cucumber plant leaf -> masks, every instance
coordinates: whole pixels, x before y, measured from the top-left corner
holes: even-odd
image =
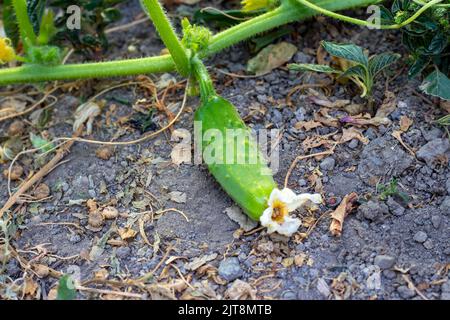
[[[420,87],[421,90],[426,93],[433,96],[439,97],[445,100],[450,100],[450,79],[443,73],[438,70],[436,70],[427,76],[423,82]]]
[[[47,0],[27,0],[27,7],[28,15],[32,24],[35,34],[39,33],[41,23],[43,15],[44,15],[45,9],[47,2]]]
[[[19,37],[20,37],[18,25],[16,19],[15,13],[13,7],[12,0],[4,0],[3,11],[2,17],[3,21],[4,29],[7,36],[12,42],[15,48],[16,47],[17,47],[19,41]]]
[[[399,54],[387,53],[383,53],[378,55],[372,56],[369,60],[369,70],[372,76],[375,77],[381,72],[388,67],[394,63],[401,57]]]
[[[354,65],[356,66],[353,66],[344,71],[340,76],[342,78],[346,78],[359,77],[364,82],[367,76],[367,75],[366,71],[363,66],[359,65]]]
[[[375,78],[385,69],[394,63],[400,58],[400,54],[388,53],[383,53],[369,58],[362,48],[353,44],[335,44],[330,42],[322,41],[322,45],[329,54],[336,57],[349,61],[350,61],[349,67],[344,70],[337,70],[329,66],[324,65],[304,64],[290,64],[289,69],[297,71],[311,71],[331,74],[334,73],[338,74],[338,78],[347,78],[354,82],[362,91],[361,97],[371,96]]]
[[[368,66],[368,56],[364,53],[362,48],[356,45],[352,44],[337,44],[330,42],[322,41],[322,45],[328,53],[336,57],[342,58],[350,61],[358,63],[362,65],[367,68]]]
[[[264,12],[263,10],[254,11],[250,12],[246,12],[242,10],[225,10],[223,11],[212,8],[204,8],[196,11],[193,16],[193,22],[196,24],[212,24],[219,28],[226,28],[240,23],[244,20],[258,15]]]
[[[325,73],[335,73],[339,74],[343,72],[326,65],[308,64],[289,64],[288,67],[290,70],[297,71],[307,71]]]

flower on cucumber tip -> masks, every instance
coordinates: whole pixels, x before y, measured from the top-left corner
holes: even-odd
[[[269,233],[278,232],[278,233],[289,237],[297,231],[301,224],[300,219],[289,216],[289,213],[292,212],[301,207],[306,207],[313,210],[317,209],[318,205],[322,203],[322,198],[320,194],[301,194],[297,195],[291,190],[287,188],[282,189],[284,190],[274,189],[271,194],[268,201],[268,208],[263,213],[260,219],[262,226],[267,227]]]
[[[242,0],[241,3],[243,7],[243,11],[247,12],[254,11],[262,9],[272,9],[278,5],[279,4],[279,0]]]
[[[0,36],[0,64],[8,63],[9,62],[14,61],[16,57],[15,52],[12,46],[11,47],[11,43],[10,39],[6,38],[1,38]]]

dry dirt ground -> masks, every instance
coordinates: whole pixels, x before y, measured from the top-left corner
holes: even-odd
[[[83,286],[76,292],[79,299],[143,298],[192,299],[248,298],[287,299],[450,299],[450,283],[448,279],[450,256],[450,174],[448,162],[450,147],[446,130],[433,123],[443,112],[438,103],[416,92],[418,81],[407,79],[404,59],[378,80],[375,92],[377,105],[381,105],[387,90],[393,93],[394,108],[388,117],[390,123],[382,125],[325,125],[306,131],[295,124],[316,119],[322,109],[308,89],[293,93],[290,106],[285,98],[298,85],[329,81],[327,77],[299,74],[279,68],[262,77],[238,77],[234,74],[245,74],[246,63],[252,54],[245,43],[224,51],[208,61],[219,93],[234,103],[249,126],[255,129],[278,128],[283,133],[279,142],[280,167],[274,178],[282,185],[291,164],[296,156],[328,150],[329,144],[307,149],[307,139],[338,139],[345,129],[358,129],[362,135],[337,146],[332,154],[324,158],[309,158],[298,163],[289,178],[289,187],[298,192],[321,192],[327,202],[316,213],[301,213],[304,224],[299,233],[290,239],[267,233],[259,228],[246,232],[226,214],[237,209],[203,166],[173,163],[171,156],[174,144],[169,130],[139,144],[112,147],[107,161],[95,155],[100,146],[87,143],[75,143],[62,163],[41,181],[50,188],[50,196],[40,201],[25,201],[8,214],[10,227],[10,243],[14,250],[0,266],[0,298],[46,299],[54,297],[59,275],[67,273],[74,274]],[[179,84],[164,86],[161,81],[170,75],[151,75],[152,82],[161,84],[158,109],[151,90],[138,85],[130,85],[109,91],[100,97],[105,103],[101,114],[95,118],[92,134],[83,137],[103,141],[129,141],[141,137],[141,133],[128,125],[126,119],[144,108],[155,107],[153,121],[160,127],[179,110],[183,96],[184,82],[174,74]],[[357,43],[374,53],[389,51],[404,53],[397,33],[371,31],[344,25],[326,19],[314,20],[294,25],[294,32],[282,39],[299,47],[291,62],[314,63],[320,40]],[[80,81],[55,92],[57,102],[50,107],[52,119],[42,128],[36,127],[30,114],[21,118],[26,125],[23,138],[29,146],[29,133],[45,133],[51,138],[71,136],[75,109],[84,101],[114,84],[143,79],[121,79]],[[105,58],[111,59],[158,54],[163,48],[150,23],[146,22],[130,29],[110,34],[110,49]],[[341,237],[330,235],[330,214],[345,196],[353,192],[358,194],[358,207],[345,219]],[[352,85],[332,83],[323,89],[315,89],[331,100],[349,99],[356,103],[362,103]],[[101,208],[112,205],[120,213],[116,218],[102,221],[96,229],[89,222],[88,199]],[[198,99],[190,97],[180,118],[171,129],[193,131],[192,122]],[[25,170],[23,177],[36,171],[55,154],[40,157],[37,153],[24,155],[17,161]],[[125,14],[119,25],[132,21],[141,12],[137,1],[130,1],[122,10]],[[33,86],[1,88],[1,91],[20,89],[12,97],[23,100],[23,94],[35,99]],[[392,135],[407,117],[413,123],[402,135],[404,146]],[[0,204],[8,199],[7,179],[2,175],[0,179]],[[395,177],[399,189],[391,195],[384,195],[380,187],[389,184]],[[170,11],[173,15],[188,14],[199,8],[195,6],[179,6]],[[330,119],[337,119],[347,115],[346,111],[330,108]],[[12,121],[0,122],[0,132],[5,136]],[[12,181],[11,188],[15,191],[21,181]],[[1,172],[9,167],[7,163],[0,165]],[[76,62],[83,58],[75,55],[71,59]]]

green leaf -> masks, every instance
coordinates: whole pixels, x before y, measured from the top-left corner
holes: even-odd
[[[450,100],[450,79],[444,74],[438,70],[436,70],[428,76],[423,82],[420,87],[422,91],[430,95],[439,97],[445,100]]]
[[[47,45],[54,36],[58,31],[54,24],[54,15],[53,11],[49,10],[43,16],[41,21],[39,33],[38,37],[38,41],[39,45]]]
[[[338,77],[343,78],[359,77],[361,80],[365,80],[366,78],[366,72],[363,66],[359,65],[356,65],[349,68]]]
[[[370,73],[374,78],[382,71],[386,68],[394,63],[401,57],[399,54],[388,53],[384,53],[382,54],[376,55],[370,58],[369,61],[369,69]]]
[[[322,45],[328,53],[334,56],[358,63],[362,65],[368,69],[368,56],[364,53],[362,48],[353,44],[337,44],[325,41],[322,41]]]
[[[244,20],[258,15],[264,12],[260,10],[252,12],[245,12],[241,10],[226,10],[222,11],[208,8],[204,8],[195,12],[193,16],[193,22],[196,24],[213,24],[220,28],[226,28],[240,23]]]
[[[417,58],[411,66],[408,72],[408,76],[409,78],[413,78],[417,76],[428,66],[430,62],[430,58],[426,56],[421,56]]]
[[[39,149],[40,149],[43,153],[48,152],[55,148],[54,147],[53,143],[42,137],[33,133],[30,133],[30,139],[32,144],[34,148]]]
[[[340,73],[342,72],[326,65],[308,64],[289,64],[288,67],[290,70],[299,71],[307,71],[325,73]]]
[[[47,0],[27,0],[27,7],[28,15],[30,18],[31,23],[32,23],[35,34],[38,34],[43,15],[45,11],[45,8]]]
[[[73,284],[73,280],[72,280],[70,275],[64,275],[60,278],[57,291],[57,300],[75,300],[76,296],[76,291]]]
[[[19,41],[20,34],[19,36],[19,30],[15,14],[12,3],[12,0],[4,0],[3,3],[4,3],[3,8],[3,14],[2,16],[5,32],[7,36],[12,42],[14,46],[16,48]]]
[[[362,91],[362,93],[361,97],[364,97],[368,95],[371,95],[372,85],[372,79],[367,79],[366,71],[364,67],[361,65],[356,65],[349,68],[343,73],[338,77],[341,78],[348,78],[352,80]]]

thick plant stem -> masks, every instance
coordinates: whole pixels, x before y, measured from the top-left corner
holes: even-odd
[[[340,14],[334,12],[326,9],[307,0],[294,0],[299,4],[316,11],[320,13],[335,19],[343,21],[362,26],[371,27],[377,29],[381,29],[385,30],[390,29],[399,29],[415,21],[419,17],[426,11],[432,7],[437,5],[444,0],[433,0],[425,4],[412,16],[410,18],[399,24],[389,25],[377,25],[369,22],[365,20],[354,18]]]
[[[175,64],[168,54],[163,56],[107,62],[64,65],[54,67],[35,65],[28,65],[18,68],[11,68],[0,70],[0,85],[11,83],[23,83],[58,80],[60,79],[69,80],[95,78],[102,78],[114,76],[121,76],[167,72],[175,70]]]
[[[286,0],[281,6],[274,10],[234,26],[214,36],[212,41],[207,50],[199,55],[202,57],[218,52],[225,48],[247,39],[255,35],[291,22],[303,20],[312,17],[318,12],[310,8],[299,5],[295,0]],[[348,0],[344,1],[330,0],[314,0],[315,5],[330,11],[337,11],[341,10],[367,6],[381,1],[377,0]]]
[[[49,67],[26,65],[22,67],[4,69],[0,69],[0,85],[58,80],[66,80],[120,76],[175,71],[175,63],[170,55],[156,57],[106,62],[82,64],[73,64]],[[288,23],[305,19],[314,16],[317,12],[311,9],[299,6],[296,2],[288,3],[275,10],[249,20],[215,35],[207,49],[199,53],[200,58],[204,58],[220,51],[228,47],[252,37],[257,34]],[[334,11],[367,6],[379,1],[371,0],[349,0],[345,1],[327,0],[315,0],[317,5],[328,10]]]
[[[209,101],[212,97],[216,95],[213,83],[205,66],[201,60],[196,56],[192,58],[192,66],[194,75],[199,85],[200,90],[200,94],[202,102],[205,103]]]
[[[21,37],[25,45],[27,39],[34,44],[36,43],[36,36],[34,32],[33,27],[30,21],[27,10],[27,5],[26,0],[13,0],[13,5],[16,17],[19,27]]]
[[[142,0],[142,3],[153,22],[161,38],[168,49],[175,62],[178,72],[184,76],[189,75],[189,71],[190,67],[189,58],[185,49],[182,45],[177,36],[174,30],[161,5],[158,0]]]

